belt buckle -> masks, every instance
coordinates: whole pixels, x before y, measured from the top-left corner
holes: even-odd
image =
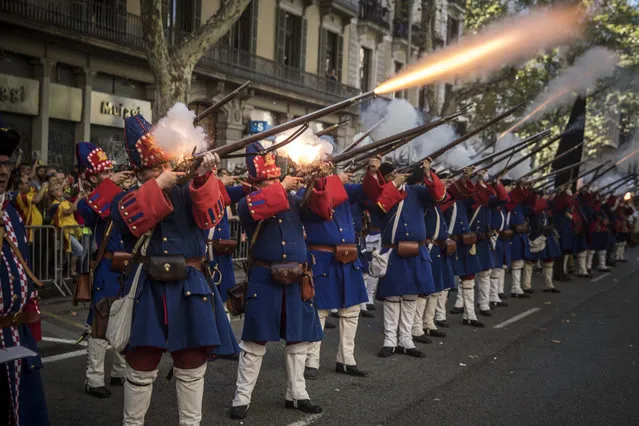
[[[18,325],[21,318],[22,313],[23,312],[19,311],[12,316],[11,323],[12,326]]]

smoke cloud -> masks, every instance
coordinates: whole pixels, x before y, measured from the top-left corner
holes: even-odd
[[[182,157],[189,156],[193,151],[200,152],[208,148],[209,140],[208,136],[202,127],[192,125],[196,115],[194,111],[189,110],[185,104],[181,103],[176,103],[158,123],[153,130],[154,136],[159,147],[171,156]]]
[[[324,158],[332,154],[334,146],[329,140],[323,139],[315,135],[311,129],[307,129],[298,137],[292,142],[277,150],[278,155],[286,156],[298,165],[305,164]],[[293,128],[276,136],[275,143],[280,143],[293,134],[298,128]]]

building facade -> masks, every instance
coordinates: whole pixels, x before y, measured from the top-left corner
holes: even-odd
[[[398,7],[402,0],[253,0],[227,34],[200,61],[193,76],[190,107],[199,112],[247,80],[254,82],[250,90],[224,107],[217,115],[204,122],[217,145],[235,141],[267,124],[277,124],[371,89],[407,65],[417,55],[418,19],[414,20],[413,47],[409,55],[406,15]],[[119,164],[127,161],[122,149],[124,117],[140,112],[152,121],[160,117],[151,117],[153,97],[153,76],[146,62],[139,0],[0,0],[0,113],[6,123],[22,134],[25,159],[32,153],[45,162],[69,169],[73,166],[72,148],[75,141],[88,140],[104,147]],[[174,35],[192,31],[218,9],[220,0],[167,0],[167,37],[172,43]],[[337,129],[332,135],[338,146],[345,146],[360,128],[356,119],[350,126]],[[310,124],[314,130],[320,130],[358,112],[350,109]],[[406,98],[417,107],[422,105],[418,89],[392,95]],[[436,0],[443,5],[442,16],[447,17],[447,0]]]

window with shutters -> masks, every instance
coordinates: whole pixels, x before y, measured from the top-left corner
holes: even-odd
[[[372,61],[372,50],[365,47],[361,47],[360,50],[359,66],[360,74],[360,88],[364,93],[370,90],[371,81]]]
[[[450,16],[449,16],[447,20],[447,45],[455,41],[459,38],[460,26],[460,21]]]
[[[341,81],[341,74],[343,50],[343,40],[342,36],[336,33],[323,29],[322,32],[322,37],[323,46],[320,51],[324,53],[319,65],[323,68],[319,69],[327,78],[338,81]]]
[[[399,74],[404,67],[404,64],[400,62],[396,61],[394,61],[395,74]],[[406,97],[406,91],[398,91],[394,93],[394,97],[398,99],[405,99]]]
[[[302,55],[302,29],[303,21],[302,17],[285,12],[284,15],[285,22],[284,26],[285,30],[284,37],[283,55],[284,53],[283,62],[284,64],[293,68],[300,69],[302,65],[301,57]]]
[[[257,18],[257,0],[253,0],[247,7],[241,15],[221,41],[222,44],[228,45],[234,48],[245,52],[254,53],[255,43],[255,26]]]
[[[201,0],[164,0],[167,1],[166,7],[167,15],[167,30],[168,28],[171,42],[179,42],[190,33],[196,29],[200,25],[201,15]]]

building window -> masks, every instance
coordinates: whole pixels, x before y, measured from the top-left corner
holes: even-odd
[[[426,95],[424,86],[419,90],[418,97],[419,97],[418,102],[419,109],[422,111],[424,111],[425,107],[426,107],[425,98]]]
[[[253,0],[247,7],[222,40],[221,43],[241,51],[246,52],[253,53],[254,45],[254,37],[255,37],[253,24],[256,19],[256,8],[257,0]]]
[[[460,21],[450,16],[449,15],[447,22],[447,45],[455,41],[459,38],[460,28]]]
[[[200,25],[201,5],[201,0],[168,0],[167,9],[167,28],[171,30],[169,33],[169,37],[172,42],[179,43],[184,37],[192,32]]]
[[[372,50],[361,46],[360,51],[359,65],[360,73],[360,88],[364,93],[370,90],[372,63],[371,65],[372,57]]]
[[[320,74],[324,74],[328,78],[332,80],[339,81],[341,80],[343,45],[343,39],[341,35],[324,29],[322,29],[320,36]]]
[[[285,29],[284,52],[284,64],[291,67],[299,69],[301,68],[301,56],[300,54],[301,50],[302,28],[302,18],[298,16],[289,13],[285,13]]]
[[[400,62],[396,61],[394,62],[395,74],[399,74],[404,67],[404,64]],[[406,91],[399,91],[394,93],[394,98],[401,99],[405,99],[406,97]]]

